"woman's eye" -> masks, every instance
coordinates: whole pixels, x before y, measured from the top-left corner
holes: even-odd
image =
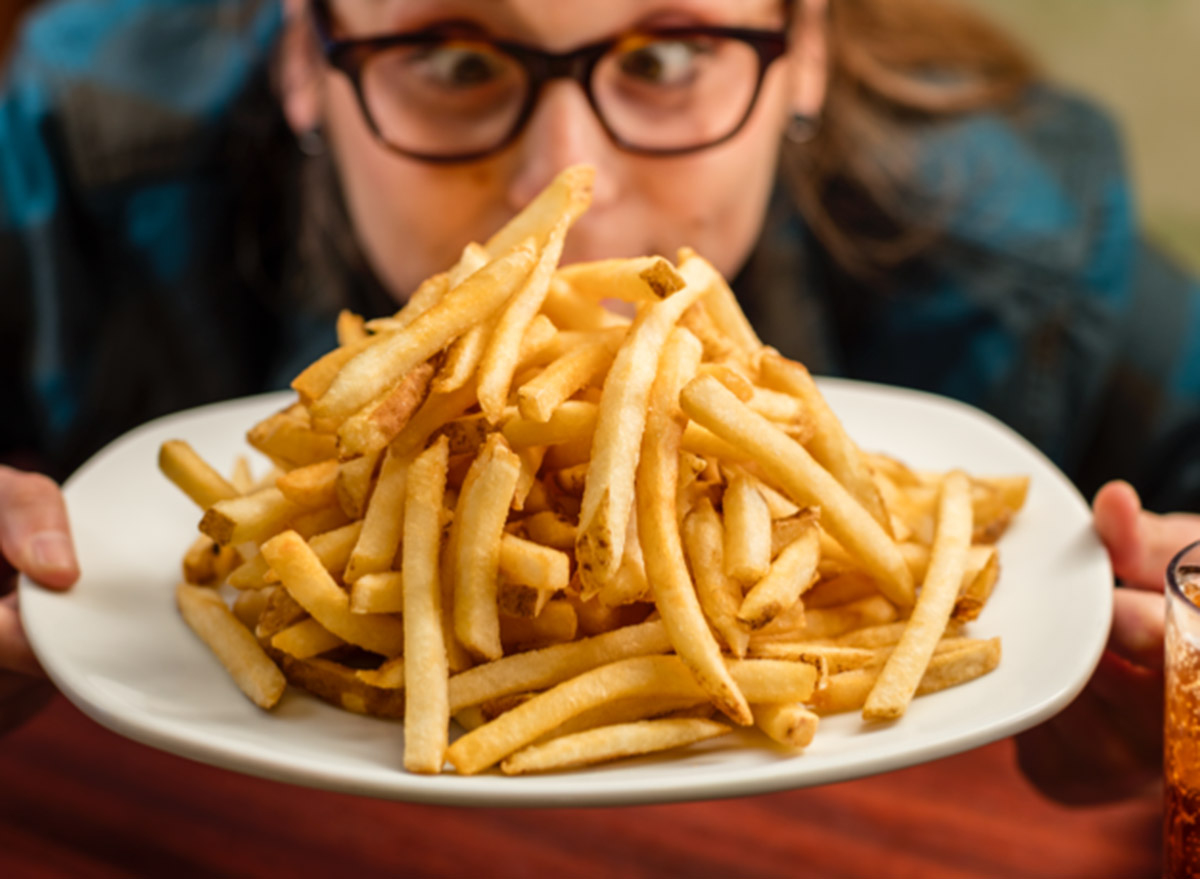
[[[623,74],[647,84],[667,86],[687,85],[696,76],[699,57],[710,54],[709,49],[697,41],[671,40],[657,40],[628,51],[621,56],[619,64]]]
[[[415,57],[413,63],[426,78],[440,85],[453,88],[464,89],[488,84],[503,77],[504,66],[500,59],[488,53],[467,47],[442,46],[425,49]]]

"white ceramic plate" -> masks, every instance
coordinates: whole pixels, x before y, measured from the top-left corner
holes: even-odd
[[[896,769],[976,747],[1032,726],[1065,706],[1084,685],[1101,655],[1110,621],[1112,578],[1106,556],[1093,533],[1087,506],[1076,490],[1039,452],[999,422],[964,405],[925,394],[842,381],[821,383],[851,435],[865,448],[888,452],[919,468],[959,466],[978,474],[1028,473],[1033,477],[1027,506],[1001,543],[1002,577],[994,595],[970,634],[1003,637],[1003,658],[996,672],[969,684],[916,700],[900,723],[867,729],[856,714],[823,719],[814,744],[800,755],[773,748],[755,734],[740,733],[670,755],[563,774],[510,778],[496,774],[428,777],[406,774],[402,767],[403,724],[352,715],[292,689],[273,713],[262,712],[242,696],[207,649],[186,628],[174,606],[173,591],[182,552],[194,535],[199,513],[156,469],[157,448],[167,438],[185,438],[212,463],[226,467],[245,449],[245,428],[291,399],[284,393],[203,407],[145,424],[107,447],[70,478],[65,491],[84,574],[76,589],[57,595],[22,581],[20,599],[27,632],[45,669],[68,697],[95,720],[137,741],[217,766],[293,783],[381,797],[445,804],[492,806],[589,806],[663,802],[748,795],[833,782]]]

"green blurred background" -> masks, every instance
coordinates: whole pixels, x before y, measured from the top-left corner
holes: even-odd
[[[1200,0],[971,0],[1020,39],[1054,78],[1091,96],[1114,114],[1122,123],[1144,226],[1155,240],[1200,273]]]

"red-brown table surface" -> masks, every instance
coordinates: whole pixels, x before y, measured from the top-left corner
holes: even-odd
[[[1031,788],[1016,768],[1011,740],[889,775],[817,788],[751,798],[649,807],[570,810],[479,810],[411,805],[304,789],[212,768],[135,744],[103,729],[58,697],[36,718],[0,741],[0,877],[233,876],[593,877],[915,877],[1055,877],[1151,877],[1159,874],[1161,802],[1153,796],[1104,807],[1073,809],[1047,802]]]

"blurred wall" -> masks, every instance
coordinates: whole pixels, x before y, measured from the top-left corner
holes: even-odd
[[[1155,239],[1200,272],[1200,0],[968,0],[1005,25],[1032,50],[1051,75],[1093,97],[1115,114],[1123,126],[1144,225]]]

